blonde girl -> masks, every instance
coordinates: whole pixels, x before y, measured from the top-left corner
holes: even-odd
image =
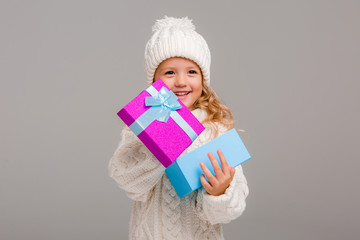
[[[228,165],[225,158],[220,149],[217,152],[221,162],[222,169],[210,152],[208,156],[214,168],[214,176],[202,162],[200,165],[204,173],[200,178],[203,187],[180,199],[176,193],[165,173],[165,169],[127,126],[122,129],[120,143],[109,163],[109,174],[134,202],[130,222],[129,239],[187,239],[223,239],[223,232],[221,224],[229,222],[242,214],[246,205],[245,200],[250,192],[241,165],[234,168]],[[234,127],[234,121],[229,108],[222,104],[210,86],[210,52],[207,44],[203,37],[195,31],[195,27],[188,18],[175,18],[166,16],[156,22],[152,29],[153,33],[145,48],[145,68],[147,83],[151,84],[160,77],[165,83],[191,111],[206,128],[192,144],[184,151],[182,155],[186,154]]]

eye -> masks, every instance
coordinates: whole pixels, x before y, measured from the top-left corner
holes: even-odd
[[[194,70],[190,70],[189,73],[191,74],[195,74],[198,73]]]
[[[166,74],[174,74],[174,72],[172,71],[168,71],[164,74],[168,75]]]

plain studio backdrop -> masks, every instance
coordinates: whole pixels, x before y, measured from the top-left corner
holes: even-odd
[[[121,121],[116,114],[121,108],[146,87],[144,71],[144,50],[155,20],[165,16],[188,17],[193,20],[197,30],[207,41],[212,54],[211,85],[232,111],[236,120],[236,127],[248,131],[240,135],[253,158],[242,165],[251,191],[247,199],[247,208],[241,217],[224,226],[225,239],[307,240],[312,239],[360,239],[359,183],[360,155],[359,146],[360,96],[360,5],[359,1],[87,1],[14,1],[0,0],[0,7],[0,104],[1,108],[0,211],[0,240],[127,239],[132,202],[108,175],[108,163],[120,140]]]

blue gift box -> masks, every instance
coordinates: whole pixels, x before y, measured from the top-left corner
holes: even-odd
[[[166,169],[165,171],[180,198],[201,187],[200,176],[203,172],[200,166],[200,162],[204,162],[209,170],[215,175],[211,162],[207,155],[211,151],[221,167],[221,163],[217,151],[220,148],[223,153],[226,160],[230,166],[235,167],[250,159],[251,157],[236,130],[234,129],[229,131],[196,149],[189,153],[179,158]]]

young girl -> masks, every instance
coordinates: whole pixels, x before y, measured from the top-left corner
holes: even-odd
[[[120,143],[109,163],[109,174],[134,202],[130,222],[129,239],[158,239],[223,239],[221,223],[227,223],[241,215],[246,205],[245,200],[249,192],[246,179],[243,173],[241,165],[234,168],[229,166],[221,150],[217,152],[221,161],[222,169],[212,154],[207,154],[214,168],[215,175],[214,177],[204,164],[200,164],[204,173],[200,178],[203,187],[180,199],[165,173],[165,169],[162,165],[126,125],[122,130]],[[152,28],[153,34],[146,45],[145,54],[145,67],[147,82],[151,84],[160,77],[206,128],[190,146],[183,152],[181,156],[199,147],[209,141],[233,128],[233,118],[231,112],[225,105],[221,104],[210,86],[210,51],[204,39],[195,31],[195,27],[187,17],[178,19],[179,18],[166,17],[158,20]],[[205,180],[205,175],[209,181]]]

